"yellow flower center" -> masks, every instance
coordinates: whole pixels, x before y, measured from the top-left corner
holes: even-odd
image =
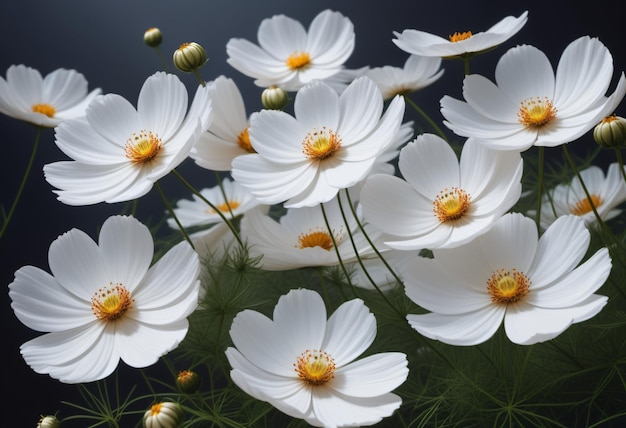
[[[330,157],[341,148],[341,140],[336,133],[323,127],[321,131],[316,130],[307,134],[302,144],[303,148],[303,152],[310,160],[323,160]]]
[[[473,36],[471,31],[467,31],[465,32],[456,32],[452,35],[449,36],[449,40],[453,43],[468,39]]]
[[[127,141],[125,145],[125,150],[126,156],[132,163],[137,164],[145,163],[151,161],[158,153],[162,146],[162,140],[155,134],[149,131],[143,130],[138,134],[134,133]]]
[[[547,97],[542,98],[538,97],[528,98],[521,102],[518,114],[518,119],[521,124],[528,128],[540,128],[552,121],[557,117],[557,110],[552,103]]]
[[[237,139],[237,143],[239,147],[246,151],[250,153],[256,153],[251,144],[250,138],[249,135],[249,127],[248,127],[239,133]]]
[[[495,303],[513,303],[521,299],[528,293],[531,283],[530,279],[524,274],[514,269],[510,270],[500,269],[493,274],[489,279],[487,283],[487,287],[488,291],[491,296],[491,301]]]
[[[31,107],[33,112],[42,114],[50,118],[54,117],[56,111],[55,109],[52,105],[48,104],[35,104]]]
[[[321,385],[329,381],[334,378],[334,373],[336,368],[334,360],[330,355],[323,351],[313,350],[314,351],[306,350],[298,358],[294,366],[296,372],[301,379],[308,384],[313,385]]]
[[[91,300],[91,307],[92,311],[97,318],[104,321],[113,321],[122,317],[132,306],[134,302],[130,292],[120,283],[114,284],[110,282],[109,286],[101,288],[95,293]]]
[[[591,200],[587,198],[582,199],[577,201],[570,209],[573,215],[581,216],[593,211],[594,206],[596,208],[600,206],[603,202],[602,198],[594,194],[590,195]]]
[[[330,251],[333,247],[333,238],[328,232],[320,230],[309,230],[308,233],[301,233],[298,237],[298,245],[295,247],[301,249],[307,248],[320,247],[325,250]]]
[[[443,223],[460,219],[469,209],[471,205],[470,201],[470,197],[466,192],[458,188],[454,187],[450,189],[446,188],[437,195],[433,204],[433,211],[436,217]]]
[[[240,203],[237,201],[227,201],[227,202],[220,204],[216,205],[215,208],[216,208],[221,212],[228,212],[232,210],[234,210],[240,206]],[[215,214],[218,212],[214,209],[212,208],[208,208],[204,211],[209,214]]]
[[[298,70],[303,69],[309,66],[311,62],[310,56],[307,52],[296,51],[289,56],[286,61],[286,65],[292,70]]]

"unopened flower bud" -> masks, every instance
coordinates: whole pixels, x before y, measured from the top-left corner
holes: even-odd
[[[176,381],[176,383],[179,389],[184,393],[190,394],[196,392],[200,388],[201,384],[201,378],[196,372],[189,370],[183,370],[179,372]]]
[[[607,148],[613,148],[626,147],[626,119],[615,115],[606,117],[594,128],[593,135],[596,142],[601,146]]]
[[[184,72],[191,72],[203,66],[208,60],[205,49],[200,44],[193,42],[188,43],[184,43],[173,53],[173,62],[178,69]]]
[[[144,413],[143,422],[143,426],[146,428],[177,428],[182,420],[183,416],[183,410],[179,404],[175,402],[166,401],[158,403],[151,406],[151,408]]]
[[[158,47],[162,42],[162,34],[160,30],[156,27],[152,27],[147,30],[144,34],[144,41],[148,46],[153,47]]]
[[[57,418],[56,416],[50,415],[48,416],[42,416],[38,422],[36,427],[39,428],[59,428],[61,427],[61,423]]]
[[[267,109],[276,110],[282,110],[286,107],[289,102],[289,96],[287,92],[283,89],[275,86],[271,86],[265,89],[262,94],[262,102],[263,106]]]

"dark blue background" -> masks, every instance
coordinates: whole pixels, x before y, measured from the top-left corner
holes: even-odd
[[[104,93],[119,93],[135,104],[140,87],[148,76],[163,67],[154,50],[143,44],[143,33],[148,27],[157,26],[164,32],[163,54],[168,62],[174,50],[183,42],[196,41],[206,48],[210,61],[201,71],[205,80],[211,80],[221,74],[234,78],[245,96],[248,113],[260,107],[260,91],[252,82],[227,64],[225,46],[230,37],[241,37],[256,42],[257,28],[262,19],[280,13],[296,18],[307,27],[315,15],[325,8],[337,9],[353,21],[356,33],[356,49],[346,65],[351,68],[388,65],[401,66],[408,55],[392,44],[393,32],[413,28],[445,36],[456,31],[484,31],[506,15],[518,15],[529,9],[529,21],[523,29],[503,46],[472,64],[472,72],[480,72],[492,79],[495,62],[508,48],[522,43],[535,45],[547,53],[555,65],[564,47],[580,35],[598,36],[614,54],[616,73],[626,70],[623,27],[624,7],[620,0],[602,0],[575,5],[570,1],[418,1],[414,0],[258,1],[224,0],[199,1],[145,0],[82,1],[4,0],[0,4],[0,73],[4,76],[9,65],[22,63],[38,69],[44,75],[60,67],[77,69],[87,77],[90,89],[101,87]],[[65,158],[54,144],[54,130],[48,129],[42,133],[40,147],[24,195],[9,229],[0,243],[0,283],[8,285],[13,279],[13,273],[23,265],[31,264],[48,271],[47,253],[50,243],[59,235],[74,227],[82,229],[95,238],[97,229],[108,216],[120,212],[121,204],[72,207],[59,203],[43,178],[42,165]],[[76,387],[60,384],[47,376],[37,375],[25,364],[19,353],[19,344],[40,334],[25,328],[15,317],[6,292],[2,294],[4,380],[3,420],[15,414],[14,426],[34,427],[40,414],[49,414],[63,408],[62,417],[69,414],[59,401],[76,398]],[[35,127],[0,114],[0,149],[2,154],[0,172],[0,202],[7,210],[15,194],[35,138]],[[444,62],[445,72],[441,80],[411,97],[439,120],[438,101],[444,93],[459,98],[463,71],[461,62]],[[165,208],[154,189],[139,201],[138,218],[145,222],[161,218]],[[178,170],[198,188],[212,185],[215,173],[198,168],[189,160]],[[177,180],[167,177],[161,183],[168,197],[189,198],[188,193]],[[584,151],[593,149],[593,140],[589,135],[575,147]],[[192,91],[195,84],[193,75],[179,75]],[[407,119],[417,117],[408,109]],[[625,116],[623,104],[618,111]]]

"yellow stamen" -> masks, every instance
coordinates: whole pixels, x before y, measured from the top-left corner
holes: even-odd
[[[510,270],[500,269],[493,274],[489,279],[487,283],[487,287],[488,291],[491,296],[491,301],[495,303],[513,303],[521,299],[528,293],[531,283],[530,279],[524,274],[514,269]]]
[[[133,163],[137,164],[149,162],[157,155],[162,145],[161,139],[150,131],[142,130],[138,135],[134,133],[127,141],[125,147],[126,157]]]
[[[592,211],[594,207],[596,208],[600,206],[603,202],[602,198],[594,194],[590,195],[591,201],[587,198],[582,199],[576,202],[574,206],[570,207],[571,212],[575,215],[580,216],[584,215]]]
[[[298,238],[298,245],[295,247],[301,249],[306,248],[310,248],[319,247],[328,251],[330,251],[333,247],[333,240],[331,236],[328,232],[320,230],[309,230],[308,233],[301,233]]]
[[[237,138],[237,144],[244,150],[250,153],[256,153],[251,144],[250,138],[249,135],[249,127],[248,127],[241,132],[240,132]]]
[[[557,117],[557,110],[553,105],[551,101],[545,96],[542,100],[539,96],[534,98],[528,98],[521,102],[518,114],[518,119],[521,124],[528,128],[539,128],[544,126],[553,120]]]
[[[330,355],[323,351],[313,350],[314,351],[306,350],[298,358],[294,366],[296,372],[301,379],[308,384],[313,385],[321,385],[329,381],[334,378],[334,374],[336,367],[334,360]]]
[[[458,188],[454,187],[450,189],[446,188],[440,192],[433,203],[433,212],[442,223],[460,219],[469,209],[471,205],[470,201],[470,197],[466,192]]]
[[[467,31],[465,32],[456,32],[452,35],[449,36],[449,40],[453,43],[468,39],[473,36],[471,31]]]
[[[311,62],[310,56],[307,52],[296,51],[289,56],[286,61],[286,65],[293,70],[298,70],[303,69],[309,66]]]
[[[43,114],[50,118],[54,117],[56,111],[54,107],[52,105],[48,104],[35,104],[31,107],[33,112]]]
[[[164,403],[158,403],[151,406],[151,416],[156,416],[160,414],[162,410],[163,404]]]
[[[302,144],[303,148],[303,152],[310,160],[323,160],[330,157],[341,148],[341,140],[336,133],[323,127],[321,131],[314,130],[312,133],[308,133]]]
[[[227,201],[227,202],[220,204],[219,204],[215,206],[219,211],[224,212],[229,212],[236,209],[241,205],[238,201]],[[215,214],[218,212],[214,209],[212,208],[208,208],[204,211],[209,214]]]
[[[116,284],[110,283],[109,286],[101,288],[95,293],[91,300],[91,307],[92,311],[97,318],[104,321],[113,321],[122,317],[132,306],[134,302],[130,292],[120,283]]]

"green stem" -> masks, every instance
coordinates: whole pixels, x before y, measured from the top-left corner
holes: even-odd
[[[329,234],[333,243],[333,247],[337,256],[340,266],[343,272],[350,287],[355,295],[357,295],[356,291],[350,277],[349,273],[346,268],[341,257],[336,240],[329,223],[325,208],[322,202],[320,205],[322,212],[323,217]]]
[[[163,56],[159,46],[156,46],[155,48],[156,52],[164,66],[164,70],[168,73],[170,73],[171,72],[168,65]]]
[[[624,168],[624,164],[623,159],[621,153],[621,148],[617,147],[615,148],[616,156],[620,169],[620,171],[625,183],[626,183],[626,172]]]
[[[220,190],[225,202],[231,218],[234,218],[234,215],[230,205],[230,203],[223,186],[223,182],[219,173],[219,171],[215,171],[216,179]]]
[[[408,96],[404,95],[405,101],[413,107],[435,130],[439,136],[443,139],[447,141],[447,137],[446,136],[441,129],[433,119],[422,109],[412,100]]]
[[[185,239],[191,246],[195,251],[195,248],[191,240],[183,227],[166,197],[161,187],[158,182],[155,182],[155,186],[160,194],[165,205],[168,211],[178,226],[183,235]]]
[[[401,313],[389,300],[387,297],[376,283],[367,270],[364,264],[360,255],[357,247],[354,241],[353,235],[346,217],[341,200],[339,193],[337,196],[340,210],[344,223],[348,232],[348,235],[350,240],[358,262],[361,268],[369,281],[388,306],[392,308],[403,320],[406,318],[406,314]],[[356,220],[356,217],[354,211],[352,211],[353,216]],[[347,188],[345,193],[348,193]],[[358,218],[356,221],[358,222]]]
[[[538,172],[537,195],[537,199],[536,222],[536,226],[539,233],[541,230],[541,212],[542,206],[543,186],[544,164],[544,147],[539,145],[538,150]]]
[[[466,76],[470,74],[470,60],[471,56],[469,55],[467,55],[463,57],[464,63],[464,75]]]
[[[616,251],[619,251],[620,247],[618,242],[616,242],[612,233],[599,214],[593,201],[591,194],[589,192],[575,163],[570,155],[566,144],[562,145],[565,157],[567,161],[577,177],[588,201],[600,228],[604,230],[605,234],[612,242],[608,246]],[[621,263],[622,265],[626,265],[626,262],[619,256],[617,257],[613,257],[613,259],[617,258]]]
[[[32,168],[39,143],[42,127],[38,126],[37,129],[35,141],[29,160],[16,195],[9,211],[0,230],[0,239],[1,239],[8,226],[23,192],[26,182]]]
[[[173,169],[172,172],[191,192],[197,196],[214,210],[228,226],[231,230],[236,239],[243,249],[244,245],[240,237],[238,232],[230,220],[226,218],[222,212],[213,204],[209,201],[198,191],[192,186],[178,173],[176,169]]]
[[[206,87],[206,83],[201,76],[198,70],[198,68],[194,68],[193,71],[193,72],[197,79],[199,83],[202,87]]]

